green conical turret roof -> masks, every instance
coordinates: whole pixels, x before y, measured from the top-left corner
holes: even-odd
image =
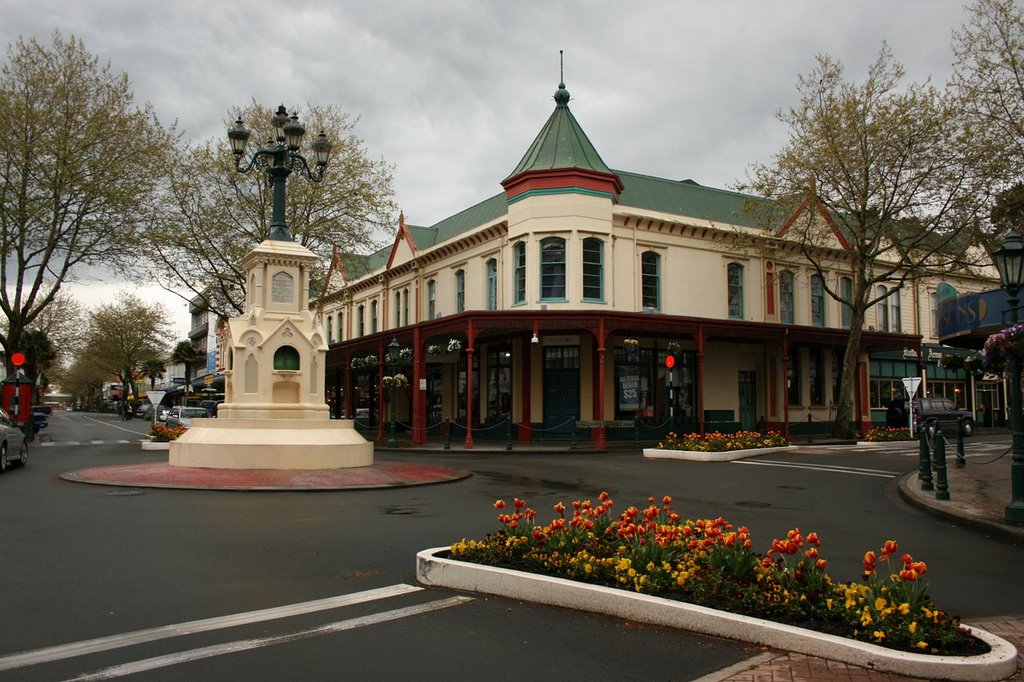
[[[508,177],[510,179],[527,172],[575,168],[609,174],[613,173],[601,158],[568,107],[570,96],[563,83],[559,84],[554,96],[556,104],[555,109],[518,165]]]

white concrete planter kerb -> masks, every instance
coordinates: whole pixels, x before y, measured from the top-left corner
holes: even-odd
[[[142,440],[141,445],[143,450],[152,451],[165,450],[169,450],[170,446],[170,442],[156,442],[149,440]]]
[[[643,454],[644,458],[661,459],[672,459],[701,462],[723,462],[796,449],[796,446],[781,446],[783,447],[761,448],[712,452],[643,448]]]
[[[417,556],[417,579],[421,584],[458,590],[492,594],[514,599],[588,611],[651,624],[673,627],[707,635],[732,639],[828,659],[900,675],[938,680],[993,681],[1007,679],[1017,668],[1017,651],[1009,642],[982,630],[971,628],[972,634],[987,643],[993,650],[981,656],[936,656],[896,651],[866,643],[773,622],[638,593],[517,571],[452,560],[444,557],[449,547],[422,550]]]

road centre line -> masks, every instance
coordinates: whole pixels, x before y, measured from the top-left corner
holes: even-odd
[[[49,647],[0,657],[0,671],[51,662],[114,649],[170,638],[305,614],[330,609],[421,591],[422,587],[403,584],[398,584],[354,593],[265,609],[174,624]]]
[[[827,472],[834,473],[843,473],[855,475],[870,476],[888,478],[894,478],[900,475],[900,472],[893,472],[889,471],[836,466],[834,465],[812,465],[766,460],[733,460],[731,464],[740,464],[762,466],[771,466],[785,468],[793,468]]]
[[[309,638],[346,631],[434,611],[473,601],[472,597],[457,596],[336,622],[287,634],[242,640],[204,647],[146,659],[107,668],[73,678],[68,682],[83,682],[97,680],[106,680],[179,664],[265,647],[278,645]]]
[[[86,419],[95,423],[107,426],[124,431],[132,434],[135,436],[140,436],[145,435],[135,431],[119,426],[108,421],[99,420],[91,417],[83,417]]]

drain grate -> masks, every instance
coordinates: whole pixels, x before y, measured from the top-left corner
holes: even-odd
[[[143,494],[143,491],[136,489],[121,489],[104,492],[104,495],[117,497],[122,496],[138,496]]]

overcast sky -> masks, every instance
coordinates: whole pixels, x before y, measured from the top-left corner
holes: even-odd
[[[748,0],[647,0],[640,2],[521,0],[506,2],[478,0],[312,0],[224,2],[215,0],[1,0],[0,40],[8,46],[21,36],[47,41],[54,28],[83,40],[87,49],[130,77],[138,103],[150,102],[165,123],[176,121],[190,141],[223,135],[231,111],[252,101],[302,110],[306,104],[337,104],[360,118],[356,130],[370,154],[394,165],[396,200],[410,224],[430,225],[502,190],[499,183],[516,165],[553,109],[553,94],[559,82],[559,50],[565,50],[565,83],[572,96],[570,108],[609,167],[729,189],[753,162],[767,162],[786,140],[786,130],[774,113],[794,103],[796,75],[812,70],[816,53],[828,53],[846,65],[848,80],[861,80],[885,40],[906,69],[908,79],[944,85],[951,71],[950,33],[967,21],[962,2],[939,0],[780,1]],[[113,280],[74,291],[88,305],[104,301],[119,285]],[[187,324],[181,301],[167,299],[182,336]]]

